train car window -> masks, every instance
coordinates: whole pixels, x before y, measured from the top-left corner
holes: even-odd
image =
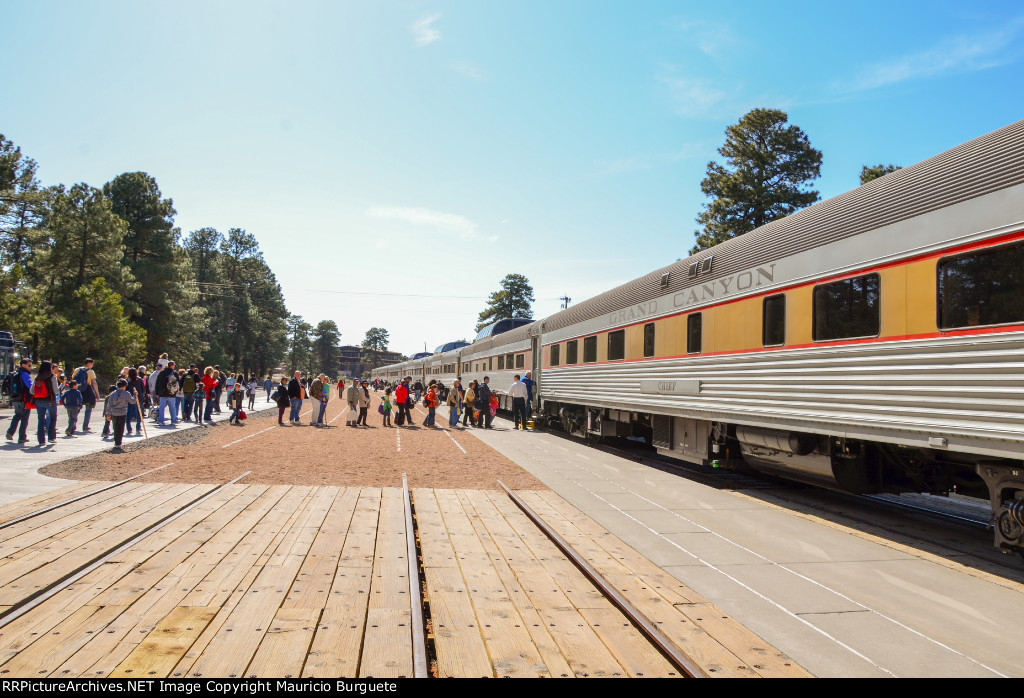
[[[945,329],[1024,323],[1024,249],[1024,243],[1018,243],[980,250],[940,260],[937,267],[938,281],[938,327]]]
[[[687,353],[692,354],[701,353],[702,349],[702,313],[692,313],[687,318]]]
[[[608,360],[620,360],[624,358],[625,352],[625,343],[624,330],[618,330],[608,333]]]
[[[816,286],[813,292],[813,328],[812,333],[814,341],[820,341],[877,336],[880,329],[880,278],[877,273],[873,273]]]
[[[555,344],[550,347],[550,366],[556,366],[560,365],[560,344]]]
[[[494,370],[494,366],[493,364],[494,360],[493,356],[488,359],[488,369],[486,370]]]
[[[498,357],[498,369],[500,370],[504,369],[505,365],[505,359],[504,355],[502,355]]]
[[[569,365],[578,363],[578,340],[573,340],[566,343],[566,359],[565,363]]]
[[[763,346],[782,346],[785,342],[785,294],[779,294],[763,298],[763,315],[762,338]]]
[[[644,325],[644,336],[643,355],[646,359],[655,355],[655,323],[649,323]]]
[[[515,365],[516,369],[524,367],[525,355],[523,354],[517,354],[515,358]]]
[[[584,338],[583,357],[583,363],[593,363],[597,361],[597,335]]]
[[[514,355],[509,353],[506,357],[505,365],[506,363],[506,369],[512,369],[513,367]]]

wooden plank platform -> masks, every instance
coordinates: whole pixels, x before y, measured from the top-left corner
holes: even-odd
[[[126,484],[0,530],[0,623],[11,609],[206,494],[214,494],[115,555],[0,628],[0,673],[7,677],[403,677],[412,675],[412,607],[424,602],[429,610],[428,647],[435,676],[542,677],[678,676],[678,672],[510,501],[499,491],[413,490],[425,598],[410,598],[403,498],[400,489],[233,485],[215,491],[212,485]],[[717,676],[805,676],[804,671],[548,490],[521,494],[537,512],[671,637]],[[0,509],[0,523],[99,488],[100,483],[85,483]]]

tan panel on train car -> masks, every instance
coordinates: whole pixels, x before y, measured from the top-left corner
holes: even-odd
[[[907,312],[906,301],[906,274],[904,266],[896,266],[880,270],[880,287],[881,309],[880,337],[903,337],[906,333]]]
[[[644,324],[640,324],[625,328],[625,359],[630,360],[643,359],[643,354]]]
[[[812,343],[813,318],[812,311],[813,287],[809,285],[804,287],[796,288],[786,291],[786,316],[785,339],[786,345],[803,345]]]
[[[658,321],[656,327],[656,356],[663,357],[679,356],[685,354],[686,340],[686,315],[678,315]]]
[[[705,328],[705,344],[702,348],[703,352],[724,352],[750,349],[758,346],[750,342],[751,330],[758,331],[760,323],[751,329],[748,307],[751,301],[749,299],[704,310],[702,323]]]
[[[906,275],[906,332],[911,335],[937,332],[937,283],[936,270],[938,260],[933,258],[914,262],[905,265]]]

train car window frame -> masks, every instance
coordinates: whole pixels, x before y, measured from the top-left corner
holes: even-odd
[[[1015,319],[985,323],[981,315],[982,309],[990,314],[1003,305],[1013,309],[1024,308],[1020,300],[1024,293],[1024,241],[1015,241],[1006,244],[991,246],[939,258],[936,265],[936,320],[939,331],[948,331],[1024,324],[1024,311]],[[969,263],[973,261],[984,271],[991,271],[994,266],[1018,273],[1018,279],[1010,278],[1011,283],[997,283],[1001,280],[990,278],[983,291],[987,296],[983,299],[972,299],[985,302],[952,310],[947,303],[953,294],[949,291],[948,272],[949,266],[958,262]],[[993,302],[992,281],[997,281],[996,286],[1001,293],[995,298],[1006,297],[1006,303]],[[972,307],[977,316],[975,324],[971,324]],[[962,321],[956,321],[956,315],[966,314]],[[978,287],[977,279],[972,279],[973,283],[967,286]]]
[[[655,354],[655,338],[656,334],[655,323],[648,323],[644,325],[643,346],[643,354],[644,358],[652,358]]]
[[[505,358],[505,365],[507,370],[511,370],[513,368],[514,358],[514,354],[507,354]]]
[[[571,340],[566,343],[566,356],[565,365],[574,365],[578,364],[578,340]]]
[[[525,354],[520,353],[515,355],[515,368],[518,369],[524,368],[525,364]]]
[[[762,311],[762,345],[766,347],[785,346],[786,297],[784,293],[764,297]],[[777,319],[780,325],[778,333],[769,336],[770,323],[769,322],[769,315],[772,311],[769,305],[781,302],[781,312],[775,309],[774,313],[782,316]]]
[[[608,332],[607,347],[608,353],[607,357],[609,361],[622,360],[625,358],[625,330],[622,329]]]
[[[815,285],[812,291],[812,338],[814,342],[827,342],[878,337],[881,329],[881,282],[880,273],[872,272]],[[826,311],[819,312],[820,306],[819,301],[830,288],[839,289],[844,285],[848,285],[850,289],[847,295],[852,299],[853,293],[858,292],[854,287],[858,282],[862,282],[866,285],[864,290],[859,292],[863,295],[871,291],[866,286],[873,282],[875,287],[874,292],[874,300],[873,327],[867,327],[864,332],[858,328],[850,333],[827,336],[822,336],[823,331],[820,326],[821,315]],[[850,309],[845,313],[851,317],[855,308],[851,300]],[[855,319],[848,318],[848,322],[855,322]]]
[[[702,353],[702,313],[692,313],[687,316],[687,354],[698,354]]]
[[[550,346],[549,365],[553,367],[560,365],[560,352],[561,344],[555,344]]]
[[[504,355],[499,355],[498,360],[498,370],[503,370],[505,366],[505,359]]]
[[[597,334],[584,338],[583,343],[583,363],[597,363]]]

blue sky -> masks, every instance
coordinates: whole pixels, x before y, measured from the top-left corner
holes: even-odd
[[[823,154],[822,176],[815,185],[825,199],[856,187],[862,164],[911,164],[1024,117],[1024,4],[1017,2],[728,3],[567,1],[317,2],[60,2],[0,0],[6,63],[0,107],[0,131],[38,161],[43,184],[103,183],[124,171],[148,171],[175,204],[183,233],[204,226],[243,228],[256,236],[284,291],[288,308],[313,323],[333,318],[347,343],[359,343],[371,325],[389,329],[394,349],[409,353],[472,334],[476,316],[504,274],[521,272],[535,285],[537,317],[557,311],[563,293],[577,302],[687,255],[703,201],[699,183],[727,128],[754,107],[783,108]]]

